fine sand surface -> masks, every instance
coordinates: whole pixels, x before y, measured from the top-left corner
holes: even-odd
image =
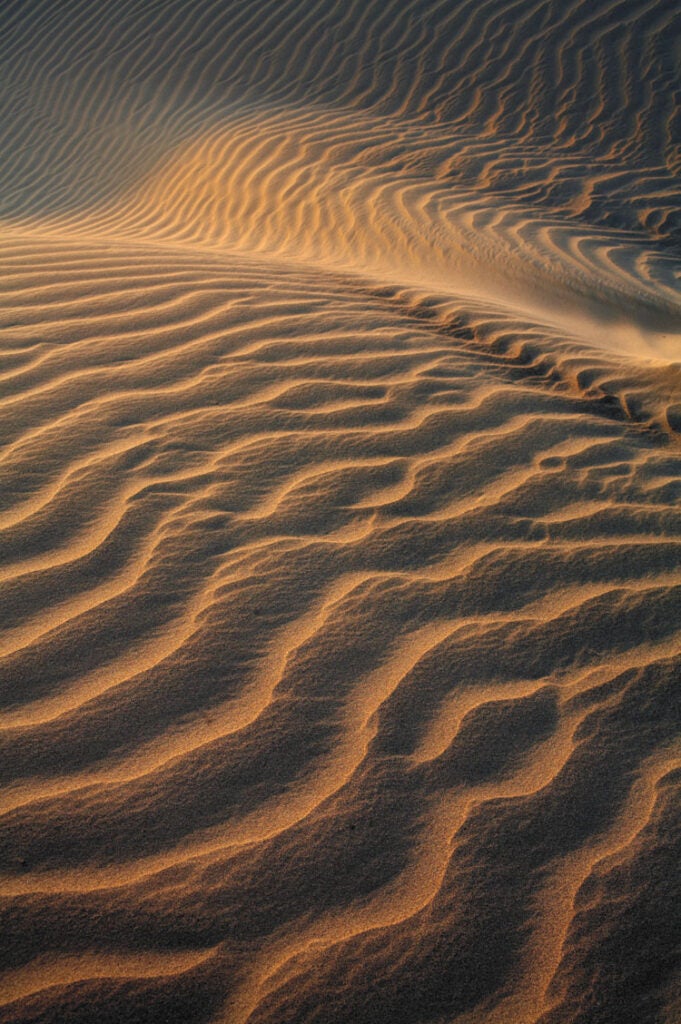
[[[681,8],[668,0],[4,0],[0,5],[0,898],[0,1022],[10,1024],[677,1024],[681,1018]]]

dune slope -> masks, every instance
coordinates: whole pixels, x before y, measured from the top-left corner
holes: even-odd
[[[681,1011],[680,951],[681,385],[679,14],[664,0],[387,2],[113,0],[111,4],[9,0],[0,12],[0,878],[2,1024],[200,1024],[674,1024]]]

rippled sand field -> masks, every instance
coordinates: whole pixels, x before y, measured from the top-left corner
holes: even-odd
[[[5,0],[0,6],[0,842],[0,1021],[12,1024],[669,1024],[681,1021],[681,11],[667,0],[148,0]]]

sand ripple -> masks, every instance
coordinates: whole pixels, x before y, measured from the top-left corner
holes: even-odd
[[[678,16],[663,2],[370,3],[119,0],[111,5],[16,0],[0,12],[0,289],[0,730],[1,1022],[318,1024],[672,1024],[681,1009],[679,941],[681,576],[681,370],[678,229]]]

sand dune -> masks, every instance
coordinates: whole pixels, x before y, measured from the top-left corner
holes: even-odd
[[[0,10],[0,708],[2,935],[0,1021],[10,1024],[216,1022],[227,1024],[672,1024],[681,1017],[679,888],[681,748],[681,292],[679,288],[679,14],[663,0],[551,4],[519,0],[377,3],[115,0],[110,4],[9,0]]]

